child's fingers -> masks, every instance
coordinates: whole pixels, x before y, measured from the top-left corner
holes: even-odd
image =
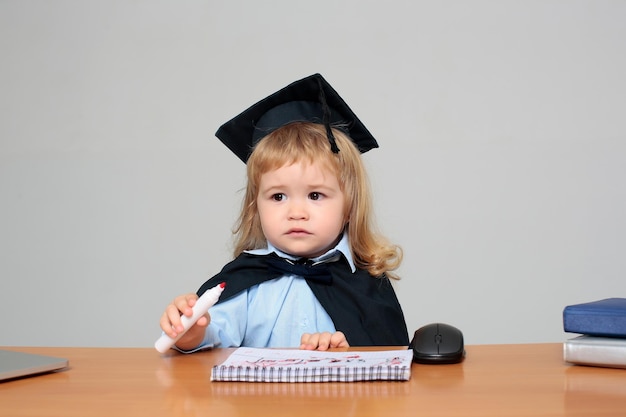
[[[182,315],[191,316],[193,313],[192,308],[195,304],[197,300],[197,295],[193,293],[189,293],[176,297],[173,303]]]
[[[327,350],[330,346],[331,342],[331,334],[328,332],[324,332],[319,334],[319,339],[317,345],[317,350],[323,351]]]
[[[172,304],[170,304],[162,315],[160,320],[160,324],[161,328],[168,336],[173,338],[177,336],[177,331],[182,331],[182,325],[180,319],[180,314],[177,308]]]
[[[318,333],[312,334],[304,333],[301,337],[301,342],[300,349],[309,350],[313,350],[317,348],[319,338],[319,334]]]
[[[181,315],[190,316],[193,314],[192,308],[197,299],[197,295],[192,293],[176,297],[172,303],[167,306],[165,311],[162,316],[160,322],[161,329],[169,336],[173,338],[177,336],[178,332],[182,332],[184,330],[180,319]]]
[[[204,314],[206,315],[201,316],[195,324],[196,326],[203,327],[207,327],[210,322],[210,317],[208,313]]]
[[[323,351],[327,350],[331,347],[335,347],[331,344],[331,340],[333,336],[330,332],[322,332],[324,333],[303,334],[301,338],[301,342],[300,349],[309,350],[318,350]],[[345,338],[342,333],[337,337],[337,345],[341,345],[342,339],[346,339]]]
[[[349,345],[345,336],[342,332],[338,331],[334,333],[333,333],[330,340],[330,347],[336,348],[340,348],[349,347]]]

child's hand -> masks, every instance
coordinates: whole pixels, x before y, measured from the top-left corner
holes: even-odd
[[[306,333],[302,335],[300,349],[307,350],[317,350],[324,351],[330,348],[348,348],[349,346],[345,336],[342,332],[338,331],[332,334],[328,332],[310,334]]]
[[[199,297],[194,293],[177,296],[172,303],[167,306],[160,320],[160,324],[161,328],[169,337],[174,338],[180,333],[184,331],[181,321],[181,314],[188,317],[192,316],[193,312],[192,308]],[[176,346],[184,350],[195,348],[202,340],[206,328],[210,321],[210,317],[207,312],[204,316],[200,317],[196,323],[177,341]]]

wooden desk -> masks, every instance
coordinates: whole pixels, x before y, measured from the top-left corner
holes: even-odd
[[[206,416],[219,417],[242,416],[390,416],[499,416],[626,416],[626,370],[571,366],[562,362],[562,344],[529,344],[525,345],[483,345],[467,347],[467,357],[463,363],[452,365],[413,365],[411,381],[407,382],[305,383],[230,383],[209,381],[211,366],[226,358],[230,351],[221,349],[189,355],[169,354],[162,356],[152,349],[82,348],[11,348],[17,350],[69,358],[70,369],[57,373],[0,383],[0,416],[122,417],[127,416]]]

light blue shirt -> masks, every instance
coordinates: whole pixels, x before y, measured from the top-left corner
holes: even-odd
[[[258,347],[299,347],[302,333],[335,332],[334,324],[311,290],[303,277],[291,274],[258,284],[215,306],[210,309],[211,322],[206,330],[204,339],[198,347],[188,352],[215,347],[237,347],[241,346]],[[311,259],[315,262],[324,262],[335,257],[339,252],[345,256],[353,272],[356,270],[349,246],[347,234],[345,232],[337,246],[318,258]],[[273,252],[282,257],[294,260],[298,259],[280,251],[268,243],[268,248],[247,251],[252,254],[265,255]]]

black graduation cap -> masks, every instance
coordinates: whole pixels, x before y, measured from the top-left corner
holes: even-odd
[[[235,153],[245,164],[255,144],[262,138],[273,131],[285,125],[293,122],[304,121],[323,124],[326,128],[331,148],[334,152],[338,152],[330,126],[337,127],[344,130],[362,153],[378,146],[377,142],[368,130],[344,101],[325,79],[319,74],[314,74],[291,84],[253,105],[243,112],[221,126],[215,134],[233,153]]]

